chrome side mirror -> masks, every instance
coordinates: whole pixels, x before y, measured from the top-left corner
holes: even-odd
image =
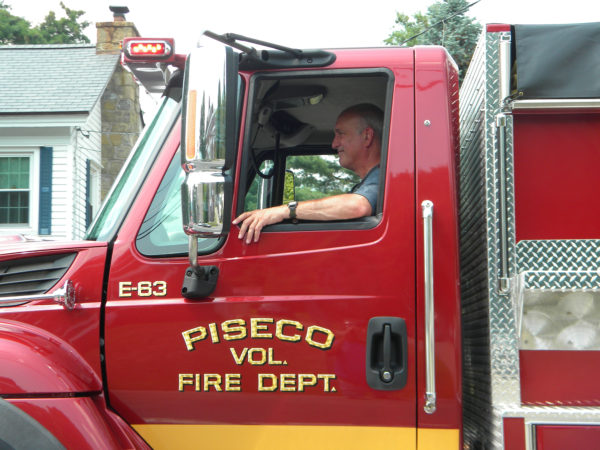
[[[231,176],[226,171],[232,167],[235,153],[237,77],[237,59],[231,48],[218,44],[213,44],[197,48],[188,56],[184,78],[182,141],[182,166],[186,174],[182,189],[183,226],[185,232],[192,237],[215,238],[227,234],[230,222],[231,200]]]

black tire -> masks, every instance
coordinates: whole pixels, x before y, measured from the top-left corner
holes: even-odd
[[[56,450],[64,450],[65,448],[51,433],[38,422],[20,409],[0,397],[0,450],[26,450],[33,449]]]

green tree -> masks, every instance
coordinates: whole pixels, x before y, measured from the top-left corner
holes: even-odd
[[[412,18],[402,13],[397,13],[394,30],[384,42],[389,45],[405,45],[409,46],[429,44],[444,46],[455,60],[459,68],[460,81],[464,77],[482,28],[480,24],[472,18],[465,15],[471,5],[465,0],[440,0],[429,6],[426,14],[416,13]]]
[[[287,168],[293,172],[296,198],[298,200],[306,200],[341,194],[348,193],[353,186],[360,181],[357,175],[350,171],[341,167],[335,156],[311,155],[289,156],[286,161]]]
[[[91,43],[82,31],[89,26],[91,22],[85,21],[80,21],[80,17],[86,13],[81,10],[74,10],[67,7],[62,1],[60,5],[67,17],[57,18],[54,12],[50,11],[43,22],[37,27],[45,43],[54,44]]]
[[[0,0],[0,45],[13,44],[29,44],[38,43],[34,35],[32,37],[32,31],[31,24],[23,18],[15,16],[10,13],[10,6],[5,4],[2,0]]]
[[[45,18],[44,22],[34,27],[32,27],[30,22],[21,17],[15,16],[10,12],[11,7],[2,0],[0,0],[0,45],[15,44],[61,44],[88,43],[91,41],[83,34],[83,30],[91,24],[86,21],[81,21],[80,18],[85,12],[83,11],[70,9],[61,2],[60,4],[66,17],[57,18],[55,12],[50,11]]]

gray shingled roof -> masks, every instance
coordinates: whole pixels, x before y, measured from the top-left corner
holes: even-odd
[[[94,45],[19,45],[17,46],[0,46],[0,114],[82,112],[90,111],[104,90],[118,62],[119,55],[102,54],[97,56]]]

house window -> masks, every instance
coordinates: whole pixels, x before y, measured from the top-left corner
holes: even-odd
[[[0,156],[0,225],[28,225],[30,219],[31,197],[31,156]]]

